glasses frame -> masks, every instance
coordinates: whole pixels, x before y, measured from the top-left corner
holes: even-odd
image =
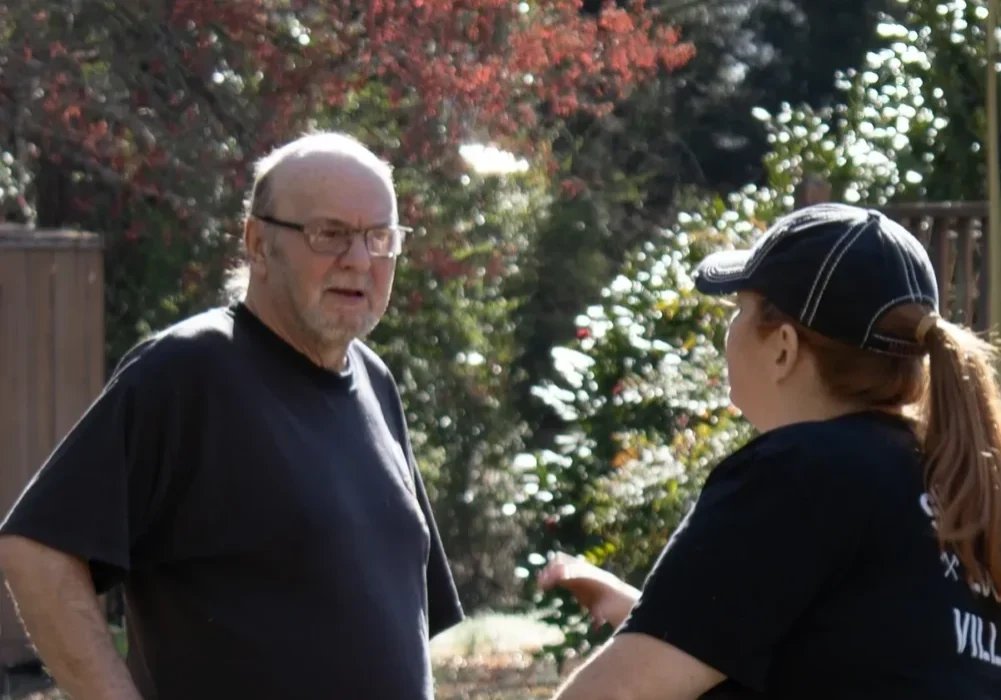
[[[407,226],[393,225],[358,228],[338,223],[347,232],[363,236],[367,252],[372,258],[391,259],[398,257],[402,252],[404,238],[414,230]],[[341,256],[350,250],[351,243],[342,251],[325,250],[316,246],[317,235],[309,230],[315,225],[329,222],[322,219],[301,224],[287,221],[266,215],[254,214],[253,217],[265,223],[288,229],[294,230],[302,234],[309,247],[314,253]],[[370,236],[373,231],[386,229],[393,231],[395,238],[392,251],[387,254],[378,253],[373,251],[373,246]]]

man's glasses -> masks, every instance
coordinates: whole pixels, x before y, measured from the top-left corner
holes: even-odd
[[[411,228],[396,225],[359,229],[324,220],[313,221],[302,224],[284,221],[265,215],[253,215],[260,221],[277,226],[298,231],[303,234],[310,249],[319,254],[342,255],[348,252],[356,236],[363,235],[369,253],[372,257],[391,258],[398,256],[402,251],[403,240],[406,233],[411,232]]]

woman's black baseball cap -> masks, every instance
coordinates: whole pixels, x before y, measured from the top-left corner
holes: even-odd
[[[711,295],[727,295],[742,291],[755,291],[802,325],[822,335],[856,347],[896,355],[913,356],[925,353],[921,345],[913,340],[888,337],[875,331],[882,315],[903,304],[919,304],[936,313],[939,305],[937,278],[926,250],[910,232],[878,211],[843,204],[827,203],[804,207],[776,221],[749,250],[719,252],[705,257],[695,272],[695,286],[700,292]]]

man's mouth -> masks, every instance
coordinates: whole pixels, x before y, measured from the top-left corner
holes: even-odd
[[[352,299],[361,299],[365,297],[365,293],[361,290],[349,288],[329,288],[327,291],[343,298]]]

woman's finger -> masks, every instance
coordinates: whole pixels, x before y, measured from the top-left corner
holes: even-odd
[[[566,571],[565,565],[561,562],[553,561],[546,565],[539,573],[537,581],[540,588],[547,589],[552,587],[560,582],[565,577]]]

